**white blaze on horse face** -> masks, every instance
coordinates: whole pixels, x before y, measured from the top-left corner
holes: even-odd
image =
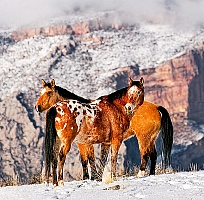
[[[138,90],[138,87],[134,85],[135,86],[132,86],[128,91],[128,95],[130,99]]]
[[[46,92],[46,88],[43,88],[41,91],[41,96]]]

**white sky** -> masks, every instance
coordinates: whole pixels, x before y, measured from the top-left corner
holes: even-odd
[[[109,10],[115,9],[125,11],[123,16],[124,20],[128,21],[132,23],[141,20],[152,20],[164,23],[196,24],[204,21],[204,0],[150,0],[146,1],[136,0],[93,0],[38,0],[33,1],[23,0],[0,0],[0,26],[5,25],[9,25],[13,24],[18,25],[23,25],[42,20],[49,18],[58,17],[65,14],[75,12],[73,11],[79,8],[85,12],[91,12]]]

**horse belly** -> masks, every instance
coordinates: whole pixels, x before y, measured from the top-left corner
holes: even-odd
[[[75,141],[84,144],[95,144],[105,142],[109,142],[110,140],[111,127],[109,122],[105,116],[99,112],[98,113],[92,116],[86,115],[83,120],[83,122],[81,126],[81,128],[76,138],[75,137]]]
[[[110,142],[110,130],[108,129],[103,130],[96,128],[98,127],[93,127],[92,129],[86,130],[82,130],[84,129],[80,130],[80,131],[76,137],[74,141],[82,144],[95,144],[105,142]]]

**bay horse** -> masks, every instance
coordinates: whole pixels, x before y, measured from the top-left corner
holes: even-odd
[[[71,99],[76,100],[82,103],[91,103],[91,99],[86,99],[75,94],[67,90],[56,85],[54,79],[52,79],[51,82],[46,82],[42,79],[42,88],[40,92],[40,96],[35,106],[36,110],[36,111],[41,113],[48,110],[50,108],[55,104],[58,102],[65,100]],[[95,164],[95,160],[94,149],[93,145],[91,145],[76,143],[80,154],[83,171],[83,180],[88,179],[89,179],[88,167],[88,162],[89,162],[91,170],[91,180],[93,180],[97,179],[97,172]]]
[[[47,111],[46,120],[45,150],[45,174],[48,183],[52,163],[53,179],[53,186],[63,185],[63,167],[67,153],[69,152],[71,145],[73,141],[84,144],[92,144],[103,143],[109,145],[111,149],[111,176],[114,180],[116,176],[116,165],[118,152],[124,137],[125,132],[129,128],[130,122],[134,114],[144,101],[144,89],[143,85],[144,81],[142,77],[139,81],[134,81],[130,79],[130,83],[128,87],[119,90],[109,95],[103,96],[90,103],[82,103],[76,100],[65,100],[57,103]],[[56,171],[58,165],[58,178]]]

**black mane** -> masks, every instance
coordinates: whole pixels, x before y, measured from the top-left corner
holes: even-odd
[[[77,100],[78,101],[82,103],[90,103],[91,101],[90,99],[86,99],[75,94],[65,89],[58,86],[55,86],[55,91],[59,93],[58,94],[64,98]]]
[[[108,95],[102,96],[97,99],[105,99],[103,98],[107,99],[110,103],[114,103],[112,102],[116,99],[119,99],[126,95],[128,87],[126,87],[119,90],[116,90],[116,91]],[[143,87],[140,83],[140,81],[133,81],[132,85],[135,85],[140,88],[144,88]]]
[[[55,85],[55,90],[58,94],[64,98],[69,99],[73,99],[78,101],[82,103],[90,103],[91,101],[90,99],[86,99],[75,94],[65,89]],[[52,88],[51,84],[50,83],[46,83],[44,87],[46,86],[50,88]]]
[[[103,98],[107,99],[108,102],[113,103],[113,102],[115,99],[119,99],[123,97],[127,92],[128,87],[124,88],[123,88],[112,93],[111,94],[99,97],[98,99],[105,99]]]

